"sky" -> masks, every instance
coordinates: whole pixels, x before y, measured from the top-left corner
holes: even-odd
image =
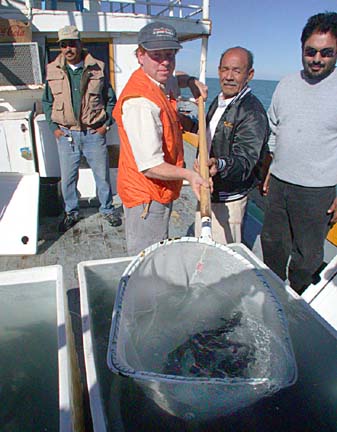
[[[300,37],[307,20],[311,16],[317,13],[329,11],[337,11],[337,0],[222,0],[210,0],[210,17],[212,21],[212,32],[208,42],[207,68],[206,77],[217,77],[217,69],[220,56],[225,49],[234,46],[242,46],[252,51],[254,56],[255,79],[261,79],[278,80],[285,75],[296,71],[302,68]],[[177,57],[177,69],[198,76],[199,72],[200,41],[186,42]]]

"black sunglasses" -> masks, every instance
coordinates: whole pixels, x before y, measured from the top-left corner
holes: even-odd
[[[62,48],[71,47],[76,47],[77,45],[77,40],[64,40],[62,41],[61,41],[59,45],[61,49]]]
[[[324,48],[320,50],[318,50],[312,47],[306,47],[304,50],[304,55],[308,57],[315,57],[318,52],[319,52],[322,58],[330,58],[335,56],[335,52],[333,48]]]

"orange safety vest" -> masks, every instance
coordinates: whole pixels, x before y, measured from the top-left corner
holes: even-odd
[[[138,170],[134,157],[130,143],[122,122],[122,110],[123,102],[127,99],[135,97],[145,97],[157,105],[160,109],[160,117],[163,127],[163,138],[162,147],[164,155],[164,161],[168,163],[179,167],[183,167],[183,146],[181,125],[178,118],[175,99],[169,100],[161,89],[139,67],[131,76],[121,94],[113,111],[113,115],[117,122],[120,141],[120,150],[117,181],[117,191],[124,205],[129,208],[155,200],[163,204],[169,203],[178,198],[182,185],[182,180],[171,180],[167,181],[156,179],[146,177],[143,173]]]

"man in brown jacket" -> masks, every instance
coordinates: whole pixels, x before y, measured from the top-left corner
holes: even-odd
[[[100,202],[100,212],[110,225],[117,226],[121,224],[121,220],[114,210],[112,203],[112,193],[110,183],[108,157],[105,135],[113,122],[111,113],[116,101],[115,94],[104,71],[104,63],[83,51],[78,29],[74,26],[67,26],[58,31],[61,52],[55,60],[47,65],[46,87],[42,100],[44,112],[50,128],[56,137],[61,169],[61,183],[62,193],[65,205],[65,216],[59,227],[59,232],[65,232],[77,223],[79,219],[79,208],[77,186],[78,176],[81,156],[84,155],[93,172]]]

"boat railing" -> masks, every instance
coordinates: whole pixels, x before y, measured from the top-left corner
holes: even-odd
[[[187,19],[196,17],[200,17],[204,19],[208,19],[209,11],[209,0],[194,0],[192,3],[181,0],[162,1],[160,0],[153,1],[149,0],[130,0],[123,2],[115,0],[102,0],[98,2],[99,4],[99,9],[103,12],[121,13],[142,14],[153,16],[166,16]],[[40,6],[42,10],[69,10],[69,5],[73,2],[75,10],[82,12],[90,11],[92,9],[90,6],[91,0],[64,0],[60,1],[56,0],[40,0]],[[31,8],[37,0],[26,0]],[[97,12],[97,1],[95,1],[95,9]]]
[[[133,0],[126,2],[122,2],[115,0],[108,0],[101,3],[107,3],[111,12],[124,12],[139,13],[140,10],[148,15],[155,15],[159,16],[166,15],[171,17],[176,16],[180,18],[189,18],[202,13],[203,9],[202,4],[184,4],[182,0],[176,0],[167,2],[153,1],[141,1]]]

